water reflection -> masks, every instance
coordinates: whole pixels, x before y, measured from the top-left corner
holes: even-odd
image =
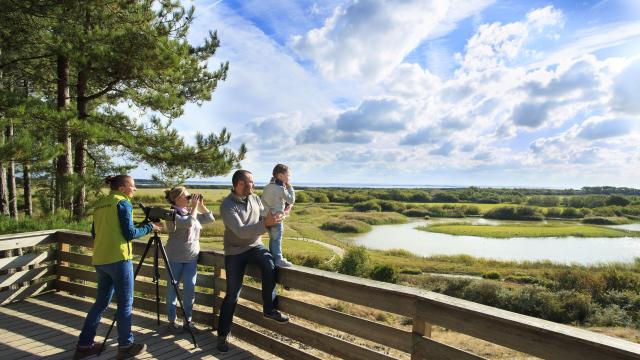
[[[635,257],[640,257],[640,237],[608,238],[551,237],[535,238],[525,238],[521,237],[502,239],[467,236],[458,236],[421,231],[414,228],[434,223],[462,221],[482,225],[495,225],[515,222],[502,221],[479,218],[471,219],[439,219],[411,221],[405,224],[374,226],[372,231],[354,238],[355,243],[373,249],[385,250],[398,248],[405,249],[420,256],[465,254],[477,257],[522,261],[529,260],[549,260],[562,263],[569,263],[590,264],[612,262],[632,262]],[[633,230],[640,230],[640,224],[630,224],[638,226],[624,229]]]

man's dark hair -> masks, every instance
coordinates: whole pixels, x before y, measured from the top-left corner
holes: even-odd
[[[237,185],[238,185],[239,181],[245,181],[245,184],[248,178],[247,174],[252,174],[250,171],[246,170],[238,170],[233,174],[232,179],[232,184],[234,189]]]

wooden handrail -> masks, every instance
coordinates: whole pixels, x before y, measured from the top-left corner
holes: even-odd
[[[338,341],[322,331],[298,321],[288,325],[275,327],[264,321],[259,312],[240,303],[235,313],[238,317],[332,355],[356,359],[393,358],[393,352],[409,353],[413,359],[441,358],[462,359],[481,359],[481,357],[433,340],[429,338],[429,328],[422,325],[426,322],[522,352],[549,359],[640,359],[640,345],[620,339],[487,306],[420,289],[370,280],[314,269],[295,266],[279,270],[278,282],[286,287],[332,298],[341,301],[410,317],[414,324],[413,332],[392,328],[386,325],[307,303],[282,295],[278,306],[285,312],[323,327],[345,332],[365,340],[359,343]],[[218,321],[214,315],[221,301],[220,292],[225,292],[224,269],[224,256],[222,252],[203,250],[197,263],[213,268],[212,272],[199,274],[199,291],[196,297],[196,305],[201,305],[194,313],[194,319],[213,325]],[[92,282],[91,272],[76,267],[90,265],[90,256],[66,251],[59,251],[57,259],[76,266],[60,266],[58,275],[72,280],[59,282],[57,288],[80,295],[92,295],[92,286],[74,283],[72,279]],[[4,241],[28,244],[51,241],[90,249],[93,243],[87,233],[64,230],[53,231],[55,240],[50,239],[51,231],[0,237],[0,250]],[[241,325],[234,325],[236,336],[277,352],[300,358],[317,358],[316,354],[303,351]],[[241,297],[255,303],[262,302],[259,289],[246,285]],[[144,278],[136,281],[136,292],[149,293],[153,289]],[[138,297],[135,302],[139,307],[155,310],[154,302]],[[367,343],[387,347],[391,353],[383,353],[362,345]],[[143,251],[146,241],[134,241],[133,252],[139,254]],[[258,269],[250,266],[246,275],[260,278]],[[141,276],[151,276],[151,268],[144,266]],[[38,256],[31,254],[29,260],[23,257],[16,263],[23,264]],[[35,272],[24,272],[23,278]]]

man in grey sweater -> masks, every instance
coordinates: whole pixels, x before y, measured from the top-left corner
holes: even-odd
[[[230,331],[234,312],[240,293],[246,266],[250,264],[256,264],[262,271],[262,284],[263,316],[278,323],[285,323],[289,321],[288,317],[276,310],[276,281],[275,268],[272,255],[262,244],[261,234],[265,233],[267,227],[275,225],[281,221],[281,217],[268,212],[264,217],[259,216],[263,207],[259,197],[253,193],[254,186],[252,174],[246,170],[237,170],[232,177],[233,191],[221,202],[220,213],[225,227],[224,234],[225,268],[226,276],[226,294],[220,309],[217,349],[223,353],[229,350],[227,338]]]

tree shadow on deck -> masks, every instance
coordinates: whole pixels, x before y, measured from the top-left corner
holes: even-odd
[[[50,293],[41,296],[8,305],[0,308],[0,331],[6,333],[0,339],[0,357],[15,359],[27,358],[68,359],[72,357],[85,316],[92,304],[92,299],[88,298],[85,300],[55,293]],[[236,359],[260,359],[256,355],[249,351],[233,346],[228,353],[221,353],[216,350],[216,336],[209,329],[200,331],[195,335],[199,347],[194,349],[189,333],[175,334],[167,333],[164,320],[159,327],[156,322],[155,314],[143,314],[134,312],[132,328],[136,342],[142,342],[148,345],[148,353],[141,358],[172,359],[196,359],[204,356],[225,359],[232,357]],[[99,358],[109,359],[114,358],[117,350],[117,329],[114,328],[104,352]],[[101,342],[113,318],[114,309],[108,309],[102,319],[95,341]]]

